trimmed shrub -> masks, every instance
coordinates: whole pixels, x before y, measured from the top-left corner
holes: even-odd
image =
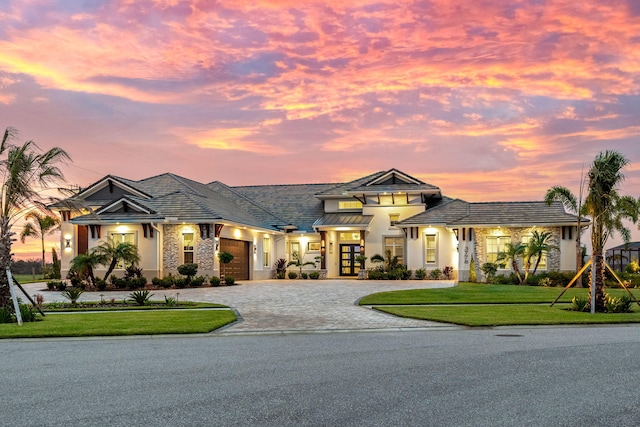
[[[441,277],[442,273],[442,272],[440,269],[436,268],[429,273],[429,278],[433,280],[437,280]]]
[[[498,268],[498,264],[496,263],[486,262],[488,263],[484,263],[481,267],[481,270],[484,274],[486,278],[486,282],[489,283],[493,283],[495,279]]]
[[[105,280],[99,278],[97,279],[96,280],[96,286],[98,290],[99,291],[103,291],[106,289],[107,283]]]
[[[216,276],[212,276],[209,280],[210,284],[214,287],[218,287],[219,286],[221,282],[220,278]]]
[[[153,277],[151,282],[153,286],[160,287],[163,280],[157,277]]]
[[[188,284],[188,282],[187,278],[180,277],[175,279],[175,283],[176,287],[181,289],[185,288]]]
[[[198,268],[198,264],[194,263],[186,263],[177,267],[177,269],[178,273],[184,276],[186,276],[186,280],[187,284],[189,284],[194,276],[197,274]]]
[[[302,280],[303,279],[308,279],[308,274],[305,272],[301,273]]]
[[[172,275],[169,275],[160,280],[160,286],[163,288],[167,289],[173,286],[174,284],[174,279]]]
[[[426,278],[427,274],[426,270],[424,268],[420,268],[415,271],[415,278],[419,280],[423,280]]]
[[[320,275],[320,273],[316,271],[312,271],[314,272],[309,273],[309,278],[315,280],[319,279]]]
[[[191,286],[197,287],[201,286],[205,283],[205,279],[206,280],[204,276],[198,276],[194,278],[193,278],[191,282]]]
[[[225,283],[227,286],[231,286],[235,284],[235,280],[233,276],[226,276],[225,279]]]
[[[295,272],[289,272],[288,275],[289,279],[296,279],[297,277],[297,273]]]

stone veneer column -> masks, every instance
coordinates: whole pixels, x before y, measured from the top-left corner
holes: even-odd
[[[185,226],[181,225],[163,224],[163,243],[162,254],[165,274],[172,273],[177,275],[177,268],[182,262],[182,231]],[[194,249],[195,261],[198,265],[199,274],[213,274],[214,266],[215,246],[215,242],[213,238],[203,239],[200,236],[198,224],[189,224],[194,233]]]

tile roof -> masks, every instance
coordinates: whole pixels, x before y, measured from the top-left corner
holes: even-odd
[[[274,185],[244,186],[232,187],[232,189],[251,200],[259,205],[268,207],[269,211],[289,224],[297,226],[298,230],[310,232],[313,230],[313,225],[316,220],[324,215],[324,205],[322,201],[315,197],[315,194],[325,191],[336,186],[338,184],[296,184],[292,185]]]
[[[399,225],[424,225],[440,223],[450,226],[496,225],[511,226],[540,224],[559,225],[569,225],[576,224],[577,216],[567,213],[560,202],[555,202],[550,206],[542,201],[514,202],[487,202],[471,203],[455,199],[448,202],[427,210],[424,212],[399,222]],[[588,220],[584,219],[586,225]]]

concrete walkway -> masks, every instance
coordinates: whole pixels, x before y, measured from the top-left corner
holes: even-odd
[[[214,288],[155,290],[153,299],[163,300],[163,296],[176,297],[181,301],[190,301],[213,302],[227,305],[235,309],[241,318],[241,320],[215,333],[224,334],[305,331],[376,330],[399,330],[407,328],[416,328],[451,327],[451,325],[419,320],[400,318],[356,305],[358,299],[372,293],[392,290],[449,287],[454,285],[453,281],[381,281],[359,280],[283,280],[247,281],[238,286]],[[23,285],[30,295],[37,293],[43,294],[45,302],[66,301],[58,292],[44,291],[44,283]],[[129,291],[103,292],[105,300],[113,298],[120,300],[126,298]],[[81,301],[100,301],[100,292],[87,292],[81,296]]]

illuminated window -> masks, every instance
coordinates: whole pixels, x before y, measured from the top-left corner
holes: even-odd
[[[359,231],[357,232],[343,232],[339,233],[339,240],[342,241],[359,241],[360,239],[360,233]]]
[[[265,237],[263,240],[263,266],[266,267],[270,267],[271,263],[270,258],[270,238]]]
[[[355,200],[351,201],[340,201],[338,202],[339,204],[338,208],[341,210],[346,210],[361,209],[363,204],[359,201]]]
[[[397,256],[399,263],[404,264],[404,239],[400,237],[385,237],[385,250],[384,252],[386,257],[387,251],[390,251],[392,257]]]
[[[134,232],[119,233],[118,232],[114,233],[109,233],[109,237],[113,243],[117,244],[120,243],[129,243],[135,246],[136,244],[136,236]],[[119,261],[115,268],[120,269],[125,269],[124,261]]]
[[[498,258],[499,254],[506,251],[506,246],[512,239],[508,236],[489,236],[486,238],[487,254],[487,262],[496,263]],[[500,267],[504,268],[505,264],[501,264]]]
[[[183,254],[183,263],[194,263],[194,233],[190,232],[186,232],[182,234]]]
[[[290,260],[293,260],[300,259],[301,254],[300,249],[300,242],[291,242],[290,246],[291,250],[290,255]]]
[[[425,263],[436,263],[436,234],[430,235],[425,235]]]

